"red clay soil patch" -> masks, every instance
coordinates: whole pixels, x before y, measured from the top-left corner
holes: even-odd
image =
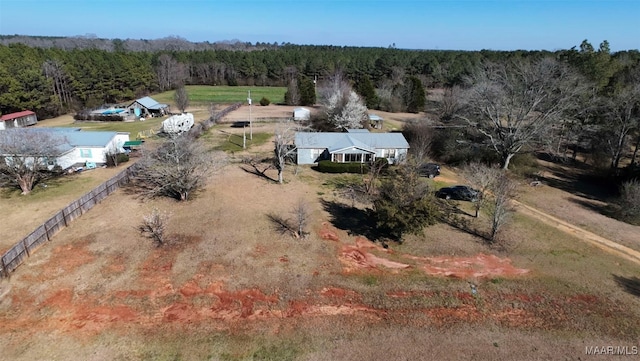
[[[117,306],[97,306],[87,309],[78,308],[71,322],[72,327],[83,330],[83,332],[98,333],[104,329],[106,325],[113,323],[117,324],[136,321],[137,313],[128,306],[119,305]]]
[[[394,261],[383,256],[394,254],[392,250],[386,249],[362,237],[356,237],[354,245],[343,244],[339,251],[338,259],[344,264],[343,272],[349,273],[359,270],[379,271],[387,269],[396,272],[403,269],[417,268],[422,270],[429,275],[463,278],[480,278],[500,276],[505,277],[522,275],[528,273],[528,270],[514,267],[509,259],[503,259],[493,255],[480,254],[473,257],[418,257],[407,254],[398,253],[396,257],[407,259],[408,263]],[[342,243],[337,231],[325,222],[319,232],[321,238]]]
[[[120,253],[120,254],[108,256],[107,261],[105,265],[101,270],[101,274],[106,277],[109,276],[118,275],[122,273],[126,270],[126,264],[129,264],[127,255]]]
[[[423,258],[424,262],[420,267],[426,273],[432,275],[438,275],[462,278],[482,278],[499,276],[504,277],[523,275],[529,272],[528,270],[516,268],[511,264],[511,260],[507,259],[502,259],[494,255],[486,255],[482,253],[473,257],[433,257]]]
[[[340,239],[336,231],[329,226],[328,222],[323,222],[322,224],[322,228],[320,229],[318,233],[321,238],[326,240],[330,240],[338,242],[340,242]]]
[[[88,250],[89,241],[83,241],[57,247],[53,249],[50,262],[65,273],[69,273],[73,271],[77,268],[85,264],[91,263],[95,258],[92,252]]]
[[[52,307],[63,307],[68,305],[72,302],[73,292],[71,289],[64,289],[55,292],[50,296],[45,299],[42,303],[42,306],[47,307],[47,306]]]
[[[321,295],[326,297],[342,299],[346,299],[354,301],[361,301],[361,295],[354,291],[341,288],[331,287],[325,287],[320,292]]]

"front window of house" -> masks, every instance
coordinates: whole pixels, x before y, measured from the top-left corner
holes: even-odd
[[[345,162],[362,162],[362,154],[345,154]]]
[[[80,149],[80,157],[85,158],[91,158],[92,156],[92,154],[91,149]]]
[[[324,151],[324,149],[312,149],[312,157],[314,161],[317,160],[318,160]]]
[[[395,158],[395,149],[384,149],[383,148],[382,153],[383,158]]]

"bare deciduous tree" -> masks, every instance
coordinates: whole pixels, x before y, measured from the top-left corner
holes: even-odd
[[[174,94],[174,100],[176,104],[176,105],[181,112],[182,113],[184,113],[189,104],[189,96],[187,91],[185,87],[183,86],[179,86],[181,87],[177,88]]]
[[[582,87],[577,76],[566,66],[551,58],[545,58],[540,60],[530,61],[521,60],[508,63],[485,63],[483,68],[475,72],[468,80],[470,86],[466,93],[468,115],[457,115],[464,119],[488,139],[490,145],[501,158],[503,169],[508,169],[511,158],[522,151],[524,147],[531,145],[539,140],[554,122],[562,118],[582,91]]]
[[[410,144],[410,151],[409,155],[416,167],[420,167],[423,164],[429,161],[432,146],[434,139],[434,128],[426,124],[426,120],[411,122],[405,123],[402,132]]]
[[[281,185],[284,181],[283,178],[283,174],[286,164],[296,152],[296,148],[294,143],[295,133],[295,123],[290,121],[288,122],[281,122],[276,126],[274,138],[274,165],[278,172],[278,181]]]
[[[310,214],[310,208],[308,203],[302,199],[299,199],[292,211],[294,217],[294,221],[297,229],[297,234],[298,238],[304,238],[306,235],[305,229],[307,225]]]
[[[475,188],[480,192],[480,196],[474,205],[475,211],[475,217],[478,217],[481,208],[486,208],[491,222],[491,228],[488,239],[492,242],[496,242],[499,231],[508,221],[508,217],[511,212],[509,205],[509,201],[516,189],[516,183],[510,179],[505,171],[496,166],[488,166],[477,162],[473,162],[465,166],[462,171],[464,176],[471,184]]]
[[[165,212],[160,212],[158,209],[154,208],[152,212],[144,217],[142,222],[137,228],[140,233],[144,236],[152,240],[157,247],[159,247],[166,243],[165,231],[166,229],[166,224],[171,215]]]
[[[363,176],[363,184],[362,188],[364,191],[365,195],[371,199],[377,195],[380,177],[382,173],[389,165],[386,159],[379,159],[369,165],[369,172]]]
[[[156,68],[156,73],[159,86],[161,90],[167,90],[183,85],[188,77],[188,69],[186,65],[175,60],[174,58],[167,54],[161,54],[158,59],[158,64]]]
[[[280,215],[272,213],[268,214],[267,216],[275,230],[282,234],[289,234],[296,238],[302,238],[306,237],[307,233],[305,230],[310,215],[310,211],[308,203],[302,199],[299,199],[292,209],[291,213],[294,217],[287,219]]]
[[[0,185],[17,185],[21,190],[23,195],[29,194],[38,182],[57,174],[55,171],[56,159],[62,150],[61,146],[67,143],[66,137],[55,133],[38,129],[29,129],[19,128],[0,131]]]
[[[151,197],[162,196],[168,196],[182,201],[189,200],[193,193],[203,186],[208,176],[223,166],[225,162],[224,153],[211,151],[202,144],[187,133],[169,136],[157,149],[144,154],[141,160],[137,163],[139,168],[134,178],[135,184],[144,190],[144,194]]]
[[[489,212],[491,219],[491,228],[489,238],[491,242],[495,242],[500,231],[504,225],[508,222],[509,216],[512,211],[509,205],[509,201],[513,194],[516,188],[516,184],[511,180],[505,172],[501,172],[499,176],[491,186],[492,195],[492,200],[489,204]]]
[[[445,121],[451,119],[463,109],[465,105],[465,99],[463,90],[458,86],[451,87],[446,87],[443,94],[442,98],[439,104],[438,110],[440,118]]]
[[[611,169],[617,169],[621,159],[627,149],[627,144],[628,138],[634,131],[640,127],[640,84],[635,84],[624,88],[615,92],[612,96],[605,99],[601,108],[603,123],[601,135],[605,137],[607,146],[611,159]]]
[[[478,190],[481,195],[474,205],[475,213],[475,217],[478,217],[480,209],[487,203],[489,197],[485,197],[489,192],[493,192],[498,179],[502,176],[503,171],[496,167],[491,167],[477,162],[473,162],[466,165],[462,170],[464,176],[474,188]]]

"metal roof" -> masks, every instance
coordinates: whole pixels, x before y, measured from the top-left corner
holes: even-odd
[[[1,116],[0,121],[5,121],[12,120],[17,118],[36,114],[32,111],[27,110],[25,111],[17,112],[3,115]]]
[[[137,102],[141,105],[148,109],[159,109],[167,107],[167,105],[165,104],[158,103],[157,101],[150,97],[147,96],[142,98],[135,100],[134,103]]]
[[[118,133],[114,131],[82,131],[77,128],[71,128],[53,127],[51,128],[19,128],[19,131],[26,133],[33,132],[47,132],[52,133],[54,138],[60,138],[64,137],[64,143],[57,145],[57,149],[60,155],[78,147],[97,147],[99,148],[106,147]],[[13,129],[5,130],[6,131],[18,131]]]
[[[327,132],[297,132],[295,135],[295,145],[299,148],[330,149],[343,149],[350,146],[367,149],[395,148],[408,149],[409,144],[401,133],[349,133]]]
[[[78,132],[70,132],[64,133],[70,145],[78,147],[103,147],[107,146],[112,139],[118,134],[114,131],[80,131]]]
[[[367,144],[350,136],[339,138],[336,142],[329,147],[327,147],[330,153],[338,152],[346,149],[357,148],[363,150],[367,152],[374,153],[375,149]]]

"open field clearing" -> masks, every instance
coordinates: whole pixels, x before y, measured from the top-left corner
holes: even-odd
[[[614,277],[629,277],[637,267],[519,214],[507,234],[512,243],[503,251],[486,246],[474,237],[441,224],[427,229],[425,235],[385,249],[347,231],[328,209],[327,203],[349,208],[325,184],[330,177],[303,167],[296,176],[287,172],[288,183],[281,186],[244,172],[239,164],[231,164],[211,180],[207,189],[191,202],[182,205],[170,200],[144,202],[120,190],[57,235],[54,241],[33,255],[2,287],[11,287],[0,302],[0,317],[3,325],[2,350],[14,360],[79,357],[83,359],[201,359],[246,360],[267,352],[277,359],[323,360],[328,355],[347,360],[379,359],[385,343],[393,342],[393,354],[401,358],[426,354],[440,354],[442,359],[458,359],[462,354],[446,350],[477,354],[482,359],[513,359],[512,351],[519,350],[524,358],[555,358],[554,345],[562,344],[563,357],[583,356],[584,346],[596,341],[631,345],[638,341],[638,298],[622,290]],[[307,199],[312,209],[308,238],[301,241],[273,232],[266,216],[270,211],[286,215],[296,200]],[[157,249],[133,230],[153,207],[173,213],[169,226],[171,245]],[[477,284],[478,294],[472,294],[468,281]]]
[[[191,85],[185,87],[188,93],[190,103],[194,105],[198,105],[215,103],[219,104],[232,103],[247,103],[248,93],[251,90],[251,96],[254,105],[260,106],[259,103],[263,97],[269,99],[272,104],[279,104],[284,103],[284,96],[287,87],[238,86],[211,86]],[[153,95],[153,98],[161,103],[170,104],[174,104],[174,90]]]
[[[62,231],[29,258],[10,278],[0,281],[0,359],[15,360],[147,360],[396,360],[400,359],[479,360],[585,359],[585,346],[640,346],[640,296],[637,264],[615,256],[524,213],[516,213],[503,233],[504,242],[492,247],[475,236],[443,223],[426,228],[424,234],[384,248],[366,238],[367,213],[339,195],[335,185],[345,176],[319,173],[308,167],[287,167],[284,185],[275,184],[276,170],[269,170],[260,178],[239,160],[249,156],[268,156],[273,146],[264,134],[273,134],[274,123],[256,122],[253,129],[257,141],[246,150],[229,150],[230,163],[208,181],[206,188],[187,204],[165,199],[143,201],[128,189],[120,189]],[[17,211],[12,223],[22,224],[23,236],[31,230],[22,220],[38,217],[45,201],[62,203],[52,213],[79,196],[80,185],[99,181],[77,178],[67,184],[51,185],[25,199],[9,192],[0,202]],[[579,203],[568,201],[572,193],[546,185],[530,189],[523,185],[520,200],[581,226],[585,226],[561,215],[588,212]],[[288,218],[299,199],[307,203],[311,211],[305,239],[296,239],[276,232],[267,216],[272,213]],[[154,208],[171,213],[167,231],[171,242],[157,249],[134,229]],[[626,231],[612,220],[595,218],[590,230],[631,247],[640,232]],[[237,142],[243,130],[226,123],[212,127],[202,139],[214,148]],[[456,170],[444,167],[437,184],[460,183]],[[486,219],[465,217],[472,227],[483,229]],[[109,169],[97,169],[78,176],[106,176]],[[390,120],[392,126],[401,126],[403,119]],[[604,228],[617,228],[617,233],[603,233]],[[12,225],[14,234],[20,234],[20,227]]]

